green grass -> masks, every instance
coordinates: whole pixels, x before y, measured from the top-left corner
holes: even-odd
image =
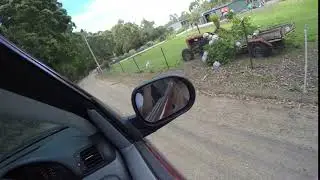
[[[298,44],[302,44],[304,39],[304,25],[307,24],[308,26],[308,41],[314,41],[318,39],[318,0],[286,0],[269,6],[269,7],[262,9],[256,9],[256,11],[244,13],[245,16],[251,16],[253,23],[262,27],[266,27],[272,25],[294,22],[296,27],[295,32],[288,38]]]
[[[288,37],[288,41],[289,41],[296,45],[303,45],[304,35],[304,25],[308,23],[308,41],[314,41],[318,40],[318,0],[285,0],[262,9],[257,9],[243,14],[240,16],[251,16],[253,23],[262,27],[266,27],[277,24],[294,22],[296,27],[295,32]],[[187,47],[185,41],[186,37],[198,34],[196,29],[169,40],[165,43],[135,57],[136,62],[142,71],[150,71],[154,72],[162,70],[166,68],[166,66],[160,47],[162,47],[165,53],[169,67],[177,67],[182,64],[181,57],[181,50]],[[121,63],[125,72],[138,72],[138,70],[131,58],[130,60],[122,61]],[[119,64],[112,65],[112,72],[122,72],[121,68]],[[201,28],[201,33],[215,30],[213,25],[205,28]],[[148,60],[151,64],[151,69],[145,70],[146,69],[145,65]],[[232,24],[222,24],[221,26],[226,29],[230,28]]]
[[[193,35],[198,34],[197,30],[193,30],[182,35],[169,40],[168,41],[145,52],[134,57],[135,60],[140,69],[147,72],[149,71],[154,72],[167,68],[167,66],[161,51],[161,46],[168,62],[169,67],[178,67],[182,64],[181,53],[182,49],[186,48],[187,46],[185,42],[186,37]],[[125,72],[139,72],[139,71],[132,58],[122,61],[121,64]],[[117,63],[112,66],[112,72],[122,72],[121,65]],[[213,31],[214,26],[209,26],[211,27],[202,28],[200,32],[203,33],[209,31]],[[148,60],[151,64],[148,70],[146,68],[146,64]]]

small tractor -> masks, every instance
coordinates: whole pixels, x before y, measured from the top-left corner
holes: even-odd
[[[267,29],[258,31],[254,33],[248,37],[248,45],[250,49],[248,49],[245,39],[242,39],[234,43],[238,45],[238,53],[243,52],[250,52],[251,56],[255,58],[264,57],[270,56],[272,49],[277,48],[280,46],[283,46],[283,41],[286,35],[287,35],[295,29],[295,24],[282,24],[270,27]],[[205,38],[201,34],[194,36],[185,39],[188,47],[182,50],[182,57],[184,61],[188,61],[193,60],[196,54],[202,55],[204,51],[204,46],[209,43],[209,39]],[[207,33],[212,35],[214,33]]]
[[[182,50],[182,57],[184,61],[188,61],[193,60],[195,55],[198,54],[199,54],[201,57],[204,51],[204,46],[209,43],[209,41],[206,37],[205,39],[202,34],[198,34],[198,35],[193,36],[186,39],[186,43],[188,47]],[[206,32],[209,34],[214,34],[212,33]]]

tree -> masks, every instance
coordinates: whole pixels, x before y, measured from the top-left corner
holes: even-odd
[[[189,10],[191,14],[193,10],[198,8],[199,6],[199,2],[197,1],[192,1],[189,6]]]
[[[95,64],[91,57],[89,52],[80,34],[71,32],[75,26],[66,10],[62,8],[62,4],[54,0],[0,0],[0,8],[1,20],[0,33],[21,48],[49,66],[64,76],[73,81],[77,80],[86,75],[89,71],[95,67]]]
[[[62,4],[54,0],[49,0],[45,1],[39,0],[18,0],[14,1],[10,0],[2,0],[0,11],[2,24],[0,28],[2,34],[26,51],[55,69],[57,69],[62,62],[71,59],[73,49],[71,48],[69,38],[68,40],[67,34],[71,33],[73,28],[75,26],[71,19],[67,14],[66,10],[62,8]]]
[[[200,31],[198,25],[199,21],[201,17],[201,13],[204,11],[201,7],[202,1],[198,0],[191,2],[189,6],[189,11],[191,12],[190,19],[192,24],[196,26],[199,33],[200,35]]]
[[[162,26],[158,26],[160,27],[156,27],[154,31],[154,37],[159,38],[160,42],[161,41],[165,40],[167,35],[171,33],[170,30],[169,31],[166,27]]]
[[[214,5],[222,5],[232,1],[233,0],[210,0],[209,2],[213,4]]]
[[[135,24],[130,22],[125,22],[127,23],[119,24],[119,23],[111,28],[111,32],[112,32],[115,43],[115,53],[118,55],[120,55],[128,52],[129,50],[138,48],[139,47],[144,43],[141,40],[141,35],[140,31],[139,26]]]
[[[71,80],[75,81],[83,77],[91,71],[96,65],[81,35],[86,36],[92,50],[100,63],[109,61],[114,54],[121,55],[128,52],[129,50],[138,48],[148,41],[158,39],[164,39],[169,32],[164,26],[154,27],[154,21],[143,20],[140,27],[134,23],[126,22],[120,19],[116,25],[109,31],[100,31],[95,33],[87,32],[73,32],[75,26],[67,12],[57,0],[0,0],[0,33],[21,48]],[[178,17],[175,13],[172,17]]]
[[[180,16],[179,19],[181,21],[185,20],[189,20],[191,17],[190,13],[186,12],[187,11],[182,11]]]
[[[209,1],[205,1],[201,4],[201,8],[205,11],[207,11],[215,7],[217,3],[213,0]]]
[[[156,37],[154,33],[155,30],[154,25],[155,24],[154,21],[148,21],[144,19],[141,22],[140,29],[141,27],[141,39],[143,43],[145,43],[151,40],[154,40]]]
[[[196,26],[199,34],[201,33],[199,27],[198,26],[199,20],[201,17],[200,13],[197,11],[193,11],[191,14],[191,23]]]
[[[179,18],[177,14],[170,14],[169,17],[171,23],[175,23],[179,21]]]
[[[88,36],[87,38],[92,50],[97,58],[100,62],[107,61],[113,56],[113,48],[115,44],[112,33],[111,31],[106,31],[102,32],[95,33],[91,36]]]

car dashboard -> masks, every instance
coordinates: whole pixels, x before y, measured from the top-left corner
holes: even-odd
[[[98,180],[102,179],[107,180],[122,180],[131,179],[124,162],[120,154],[102,135],[98,133],[88,137],[81,132],[73,128],[65,128],[28,146],[17,152],[13,155],[3,160],[0,164],[0,178],[9,179],[40,179],[38,177],[43,177],[43,179],[82,179],[89,180],[93,179]],[[31,177],[36,175],[37,177]]]

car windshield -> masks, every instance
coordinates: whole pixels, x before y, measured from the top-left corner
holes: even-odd
[[[196,100],[192,108],[172,122],[147,137],[176,168],[189,179],[315,179],[318,175],[318,9],[318,0],[132,0],[0,0],[0,34],[21,49],[108,106],[123,116],[135,115],[131,100],[132,91],[143,82],[164,74],[179,73],[188,78],[193,84],[196,90]],[[0,155],[12,152],[20,144],[31,137],[37,136],[51,128],[51,125],[27,122],[20,119],[8,119],[0,117]],[[71,97],[68,88],[46,81],[36,85],[39,92],[50,83],[56,88],[47,88],[44,93],[34,93],[34,99],[41,101],[46,92],[52,97],[49,105],[55,106],[86,118],[88,114],[83,107],[89,103],[80,101],[79,94]],[[17,72],[28,75],[32,78],[34,73],[14,68],[7,68],[9,73],[3,73],[6,79]],[[142,95],[137,98],[141,108],[147,102]],[[26,89],[33,92],[33,85],[28,84]],[[0,61],[11,61],[0,56]],[[36,77],[43,75],[42,70]],[[170,101],[158,101],[163,104]],[[52,95],[53,90],[58,96]]]

